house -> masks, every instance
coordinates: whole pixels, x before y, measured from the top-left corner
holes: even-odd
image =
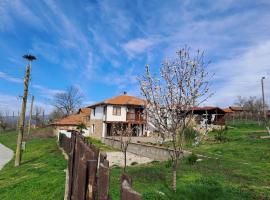
[[[90,123],[90,136],[98,138],[107,137],[112,135],[113,124],[121,123],[125,126],[130,126],[137,129],[133,132],[133,136],[141,136],[145,135],[146,122],[143,117],[143,113],[145,105],[145,100],[132,96],[130,96],[125,93],[122,95],[116,96],[112,98],[107,99],[103,101],[92,105],[87,108],[91,108]]]
[[[91,108],[82,108],[75,114],[73,114],[66,117],[62,119],[58,120],[57,120],[51,124],[54,128],[54,133],[55,135],[59,135],[59,133],[63,133],[67,134],[72,131],[75,130],[77,130],[78,132],[77,126],[82,123],[83,123],[88,127],[89,125]],[[89,129],[85,129],[87,130],[83,130],[83,131],[85,135],[89,135]]]

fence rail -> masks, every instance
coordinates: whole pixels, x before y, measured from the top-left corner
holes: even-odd
[[[109,191],[109,162],[106,153],[99,152],[99,149],[98,149],[87,141],[85,139],[80,133],[73,132],[70,138],[63,134],[60,135],[59,140],[59,145],[65,152],[68,156],[68,191],[67,200],[110,200]],[[120,194],[121,200],[141,200],[142,198],[140,194],[132,189],[132,183],[131,178],[126,174],[122,174],[121,179],[121,189]]]

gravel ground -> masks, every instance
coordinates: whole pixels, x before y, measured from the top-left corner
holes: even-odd
[[[115,165],[120,166],[124,166],[124,154],[121,152],[106,152],[107,154],[107,160],[109,161],[110,165],[111,166]],[[141,164],[148,163],[154,161],[151,159],[146,157],[138,156],[138,155],[127,152],[127,165],[130,166],[131,164],[131,163],[135,162],[139,164]]]

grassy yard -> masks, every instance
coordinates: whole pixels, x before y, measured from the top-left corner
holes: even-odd
[[[63,199],[64,192],[65,176],[64,168],[68,165],[57,145],[55,138],[45,138],[35,137],[26,142],[26,150],[23,155],[22,166],[14,168],[14,159],[3,168],[0,172],[0,200],[36,200]],[[12,132],[0,133],[0,142],[15,151],[16,145],[16,133],[11,131]]]
[[[92,137],[90,137],[88,138],[89,142],[90,142],[98,148],[100,149],[100,151],[108,152],[111,151],[120,151],[118,150],[113,148],[109,146],[108,146],[101,142],[101,140],[96,139]]]
[[[270,139],[260,139],[259,135],[266,135],[264,129],[254,124],[244,125],[235,123],[234,127],[230,128],[227,134],[228,142],[222,143],[215,142],[213,139],[216,133],[210,133],[210,139],[198,147],[193,149],[194,153],[202,154],[209,157],[193,165],[188,164],[186,159],[182,160],[178,171],[177,184],[177,192],[173,193],[170,189],[171,179],[171,169],[168,163],[154,163],[143,166],[133,166],[128,168],[128,172],[133,178],[133,184],[135,189],[139,192],[143,194],[144,199],[178,199],[238,199],[270,199]],[[110,173],[110,193],[113,199],[119,199],[119,177],[121,173],[121,168],[113,168]]]
[[[270,139],[260,139],[259,135],[266,135],[264,129],[254,124],[245,125],[241,124],[233,124],[229,129],[227,134],[228,142],[220,143],[213,140],[216,133],[210,133],[210,138],[198,147],[190,150],[208,157],[193,165],[188,164],[186,159],[182,160],[178,171],[177,184],[177,192],[173,193],[170,188],[171,180],[171,170],[169,162],[154,162],[150,164],[137,166],[128,167],[127,171],[133,177],[133,185],[136,190],[142,194],[145,200],[186,199],[227,199],[270,199]],[[37,137],[32,137],[27,143],[22,165],[17,168],[13,167],[14,159],[0,171],[0,200],[13,199],[17,200],[30,199],[38,200],[47,199],[63,199],[65,176],[64,170],[67,164],[57,146],[55,138]],[[119,179],[122,169],[117,167],[110,170],[110,194],[114,200],[119,200],[120,183]],[[9,132],[4,134],[0,134],[0,142],[14,150],[16,146],[16,132]],[[113,150],[98,141],[91,139],[91,142],[104,151]]]

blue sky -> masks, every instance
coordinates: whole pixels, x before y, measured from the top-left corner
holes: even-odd
[[[157,69],[164,58],[170,58],[174,56],[177,49],[187,45],[193,50],[200,49],[205,50],[207,60],[212,61],[207,70],[216,75],[212,81],[212,90],[216,94],[208,101],[209,105],[227,106],[234,103],[236,96],[261,96],[260,77],[265,75],[266,101],[270,101],[270,0],[193,0],[177,0],[173,1],[155,0],[150,1],[138,0],[100,0],[60,1],[46,0],[42,1],[18,0],[0,0],[0,110],[17,111],[21,102],[19,96],[23,93],[22,82],[26,62],[22,59],[22,55],[29,53],[36,55],[38,60],[33,63],[32,76],[30,87],[30,93],[36,96],[36,105],[46,107],[48,112],[50,111],[49,100],[53,95],[71,85],[76,85],[85,94],[84,106],[103,99],[120,94],[125,91],[132,95],[140,95],[136,79],[143,71],[145,64],[149,64],[152,68]]]

